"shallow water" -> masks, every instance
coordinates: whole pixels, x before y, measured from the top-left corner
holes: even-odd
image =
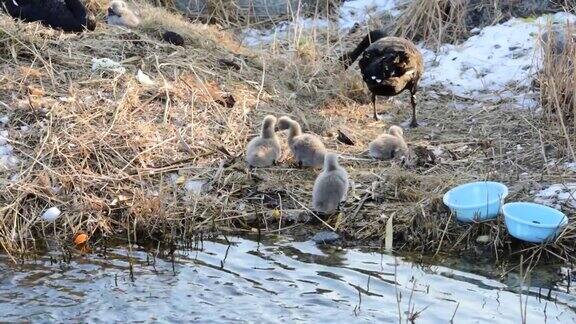
[[[453,318],[455,323],[469,322],[521,323],[520,298],[514,286],[518,281],[508,280],[508,284],[479,275],[434,265],[422,266],[385,254],[332,247],[320,247],[311,242],[297,242],[289,239],[260,243],[241,238],[231,238],[231,244],[204,241],[201,251],[178,252],[174,262],[153,257],[142,251],[132,251],[133,281],[130,272],[127,249],[119,248],[109,251],[105,257],[93,255],[74,259],[69,263],[52,263],[49,257],[17,266],[11,263],[7,257],[0,256],[0,321],[60,322],[65,321],[112,322],[116,321],[169,322],[260,322],[264,323],[287,322],[396,322],[400,311],[403,323],[412,314],[419,312],[416,323],[447,323]],[[540,278],[538,287],[529,288],[526,312],[528,322],[576,323],[576,300],[562,284]],[[538,291],[547,296],[551,287],[550,298],[539,296]]]

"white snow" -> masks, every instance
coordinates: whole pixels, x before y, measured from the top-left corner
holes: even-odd
[[[354,1],[347,1],[342,4],[339,10],[339,20],[338,20],[340,28],[349,28],[353,27],[355,23],[362,23],[368,21],[371,16],[379,15],[388,11],[393,16],[397,16],[401,13],[397,8],[399,4],[399,0],[356,0]]]
[[[7,130],[2,129],[0,132],[0,171],[4,171],[9,170],[17,166],[19,162],[18,158],[13,154],[13,146],[9,142],[9,134]],[[1,123],[3,124],[7,124],[9,119],[6,115],[1,118],[6,121]],[[5,126],[3,125],[2,128]]]
[[[533,106],[538,96],[527,91],[540,62],[540,54],[537,44],[538,35],[549,20],[559,23],[576,22],[576,16],[565,13],[558,13],[553,15],[546,15],[532,21],[524,19],[513,18],[506,22],[498,25],[486,27],[460,45],[445,44],[436,52],[423,48],[426,64],[426,70],[421,84],[425,86],[440,85],[458,96],[480,100],[495,102],[504,99],[512,98],[522,106]],[[514,91],[520,87],[524,88],[524,91]]]
[[[6,131],[0,131],[0,148],[4,146],[5,145],[7,145],[8,141],[8,132]]]
[[[286,38],[291,34],[297,34],[304,30],[314,30],[320,28],[326,28],[333,26],[342,32],[346,31],[353,27],[355,23],[364,24],[370,17],[380,15],[387,12],[393,16],[397,16],[401,12],[396,9],[399,5],[401,0],[350,0],[343,3],[338,10],[338,19],[335,21],[330,21],[326,19],[308,18],[297,17],[290,21],[278,23],[273,29],[265,30],[250,28],[243,30],[243,42],[249,46],[256,46],[269,43],[279,38]]]
[[[272,29],[264,30],[249,28],[244,30],[243,35],[244,43],[249,46],[255,46],[272,43],[276,39],[285,39],[291,34],[296,34],[303,30],[314,30],[320,28],[326,28],[330,26],[330,22],[324,19],[302,18],[296,18],[295,20],[282,22],[278,24]]]
[[[567,162],[564,164],[564,168],[570,171],[575,172],[576,172],[576,162]]]
[[[559,209],[563,206],[568,206],[576,209],[576,183],[567,183],[565,184],[554,184],[536,193],[534,201],[537,203],[543,204],[554,208]]]

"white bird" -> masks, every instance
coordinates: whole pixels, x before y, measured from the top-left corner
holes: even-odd
[[[349,184],[348,175],[345,169],[339,165],[337,155],[333,153],[328,153],[325,157],[324,166],[322,171],[318,176],[314,184],[312,196],[312,206],[315,211],[325,213],[331,213],[338,209],[341,203],[345,201],[346,199]]]
[[[107,24],[134,28],[140,24],[140,20],[136,14],[130,9],[124,1],[120,0],[112,0],[108,9],[107,22],[109,23]]]
[[[299,123],[286,116],[279,118],[278,125],[279,130],[284,130],[289,129],[288,142],[296,161],[299,166],[312,167],[320,167],[324,162],[324,157],[326,153],[326,149],[320,138],[316,135],[302,133],[301,127]]]
[[[275,132],[276,121],[276,117],[269,115],[263,119],[261,134],[253,139],[248,143],[246,157],[248,164],[252,167],[266,167],[275,164],[281,156],[281,147],[280,142]]]
[[[369,153],[373,158],[383,160],[394,159],[392,158],[406,156],[408,153],[408,147],[404,139],[403,134],[403,130],[398,126],[391,126],[389,130],[388,134],[383,134],[379,136],[369,144]]]

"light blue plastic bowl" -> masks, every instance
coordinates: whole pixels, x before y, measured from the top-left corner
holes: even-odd
[[[502,183],[486,181],[467,183],[453,188],[444,194],[443,201],[450,209],[459,221],[468,222],[477,222],[495,218],[497,217],[503,204],[505,198],[508,194],[508,188]]]
[[[559,232],[561,228],[567,224],[568,220],[565,214],[553,208],[539,204],[527,202],[516,202],[505,204],[502,209],[506,226],[509,233],[516,238],[527,242],[538,243],[554,239]]]

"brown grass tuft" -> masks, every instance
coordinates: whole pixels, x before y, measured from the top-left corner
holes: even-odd
[[[560,134],[573,161],[576,161],[575,151],[576,147],[576,70],[576,32],[575,26],[569,24],[563,27],[555,26],[549,24],[543,34],[542,41],[542,68],[539,74],[538,83],[540,87],[541,101],[544,112],[544,116],[550,131]]]
[[[468,30],[466,24],[466,18],[468,7],[468,0],[441,0],[437,1],[417,0],[413,0],[402,13],[395,24],[396,28],[394,34],[410,39],[417,40],[424,40],[428,46],[438,47],[442,44],[447,43],[455,43],[468,35]]]

